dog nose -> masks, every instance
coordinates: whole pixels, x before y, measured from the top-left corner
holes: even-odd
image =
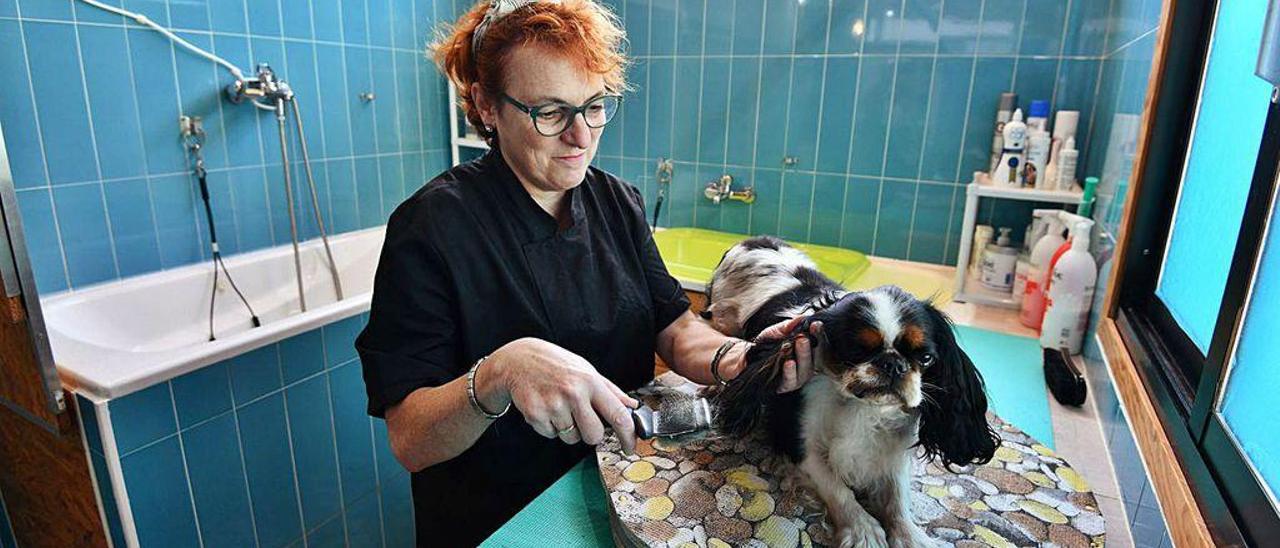
[[[883,373],[894,379],[900,378],[906,374],[909,368],[907,360],[893,350],[884,354],[877,364]]]

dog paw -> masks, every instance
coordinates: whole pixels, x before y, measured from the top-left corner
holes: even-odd
[[[889,544],[890,548],[935,548],[936,544],[927,534],[922,528],[913,523],[900,529],[889,536]]]
[[[837,540],[840,548],[890,548],[885,532],[878,522],[868,515],[860,519],[855,519],[854,523],[848,526],[840,528],[837,534]]]

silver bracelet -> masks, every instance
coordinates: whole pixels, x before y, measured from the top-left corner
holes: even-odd
[[[477,369],[489,356],[486,355],[477,360],[467,373],[467,377],[466,388],[469,401],[474,410],[487,419],[491,420],[495,420],[502,417],[510,410],[511,406],[510,401],[507,405],[500,413],[494,414],[487,412],[480,404],[476,396],[474,384],[474,380]]]
[[[727,385],[728,381],[724,380],[721,376],[719,370],[719,366],[720,362],[730,349],[740,343],[747,342],[741,339],[729,338],[717,349],[710,364],[710,368],[713,378],[722,386]]]

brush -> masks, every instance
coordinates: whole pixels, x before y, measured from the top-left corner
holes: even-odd
[[[650,439],[656,436],[672,437],[695,432],[710,428],[712,423],[711,409],[707,399],[677,392],[664,393],[655,409],[645,404],[631,411],[636,434],[640,439]]]

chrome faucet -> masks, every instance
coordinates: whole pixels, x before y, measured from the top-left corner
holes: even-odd
[[[731,190],[733,180],[731,175],[725,174],[717,180],[708,183],[704,191],[706,198],[717,204],[726,199],[731,200],[737,200],[749,204],[754,203],[756,195],[753,186],[737,191]]]

